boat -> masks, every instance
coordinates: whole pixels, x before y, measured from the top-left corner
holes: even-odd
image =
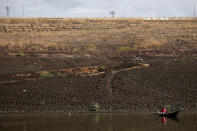
[[[175,111],[177,112],[168,113],[164,113],[166,114],[159,113],[159,116],[164,117],[176,117],[178,115],[179,111]]]

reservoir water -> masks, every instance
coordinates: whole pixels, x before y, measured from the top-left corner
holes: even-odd
[[[0,114],[0,131],[197,131],[197,113],[180,113],[177,118],[174,119],[170,118],[166,118],[158,117],[158,115],[153,113],[71,113],[67,114]]]

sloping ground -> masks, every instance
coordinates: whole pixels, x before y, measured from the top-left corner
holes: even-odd
[[[104,71],[105,70],[98,66],[89,66],[87,67],[80,67],[64,69],[55,70],[41,71],[30,73],[21,73],[13,74],[0,75],[0,84],[11,83],[15,83],[21,81],[28,80],[32,80],[48,78],[55,77],[63,77],[73,75],[79,76],[84,75],[88,75],[100,73],[103,73]]]
[[[114,57],[119,55],[134,54],[138,51],[145,55],[179,54],[191,54],[197,52],[197,26],[196,19],[169,20],[165,21],[161,20],[153,20],[131,19],[46,19],[17,19],[12,18],[8,19],[0,19],[0,54],[3,55],[39,55],[50,56],[59,54],[68,55],[79,56]]]
[[[141,68],[148,67],[149,65],[150,64],[145,64],[133,62],[128,63],[123,64],[125,65],[121,64],[117,65],[112,67],[113,66],[108,67],[110,66],[101,65],[103,66],[87,66],[81,67],[67,68],[63,69],[49,70],[33,72],[26,72],[14,73],[0,74],[0,84],[12,83],[16,83],[20,81],[42,79],[48,78],[61,77],[76,76],[88,76],[99,75],[104,74],[108,72],[111,72],[111,74],[116,74],[120,72],[129,70]]]
[[[166,105],[173,110],[179,109],[186,111],[193,111],[197,109],[197,92],[196,88],[197,74],[196,66],[197,62],[196,56],[197,50],[197,26],[196,19],[174,20],[163,21],[159,20],[154,20],[147,21],[139,19],[0,19],[0,112],[62,112],[75,111],[79,112],[98,111],[104,112],[109,111],[113,112],[118,111],[154,111],[160,109],[161,106]],[[128,65],[123,65],[137,52],[143,57],[146,63],[150,65],[145,68],[135,68],[132,64],[132,69],[128,69]],[[118,69],[115,65],[121,65]],[[106,71],[104,67],[110,67]],[[103,68],[105,72],[102,72]]]
[[[15,83],[6,83],[0,85],[0,110],[3,112],[66,112],[70,111],[86,112],[98,110],[102,112],[110,111],[111,112],[122,111],[120,112],[129,111],[152,111],[159,110],[161,106],[166,105],[172,110],[195,111],[197,102],[197,88],[196,90],[197,73],[196,66],[197,62],[197,58],[173,58],[163,58],[162,60],[154,59],[147,61],[150,65],[149,67],[122,71],[115,74],[111,81],[111,93],[108,88],[108,79],[110,74],[109,73],[98,75],[74,76],[58,77],[23,81]],[[96,103],[101,107],[95,107]]]

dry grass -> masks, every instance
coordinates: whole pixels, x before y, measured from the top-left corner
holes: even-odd
[[[166,43],[168,42],[165,40],[159,39],[161,40],[157,40],[153,38],[149,38],[151,39],[147,39],[140,43],[139,46],[140,47],[147,48],[145,49],[153,47],[159,47],[165,44]]]
[[[173,44],[180,40],[184,41],[188,47],[184,46],[187,50],[196,50],[197,46],[197,30],[196,32],[197,26],[196,19],[189,18],[181,19],[171,19],[167,21],[157,20],[146,20],[135,18],[105,18],[90,18],[92,19],[84,18],[78,18],[66,19],[61,18],[57,19],[53,18],[30,18],[26,19],[22,18],[4,18],[0,20],[0,40],[1,54],[5,54],[16,53],[20,51],[26,54],[55,54],[82,55],[86,54],[93,55],[102,55],[106,56],[107,52],[116,55],[120,53],[118,50],[121,47],[128,47],[135,48],[135,50],[129,50],[129,52],[144,51],[154,51],[156,47],[158,50],[161,46],[163,51],[170,46],[171,49],[173,49]],[[176,46],[177,50],[182,47]],[[91,47],[88,46],[91,44]]]

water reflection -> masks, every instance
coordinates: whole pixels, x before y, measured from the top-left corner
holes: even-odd
[[[124,113],[120,114],[84,114],[86,113],[78,114],[73,114],[73,113],[69,115],[65,114],[63,115],[59,114],[47,115],[0,115],[0,130],[5,131],[62,131],[112,131],[116,130],[127,131],[140,131],[144,130],[149,131],[162,131],[166,130],[171,131],[186,131],[184,130],[197,131],[197,114],[184,114],[177,118],[167,118],[157,117],[159,116],[151,113],[147,114],[138,113],[136,114],[128,114]]]
[[[173,120],[171,121],[179,122],[179,119],[176,117],[161,117],[161,121],[162,121],[164,125],[166,125],[168,120]]]
[[[167,118],[166,117],[162,117],[162,121],[165,125],[167,121]]]

